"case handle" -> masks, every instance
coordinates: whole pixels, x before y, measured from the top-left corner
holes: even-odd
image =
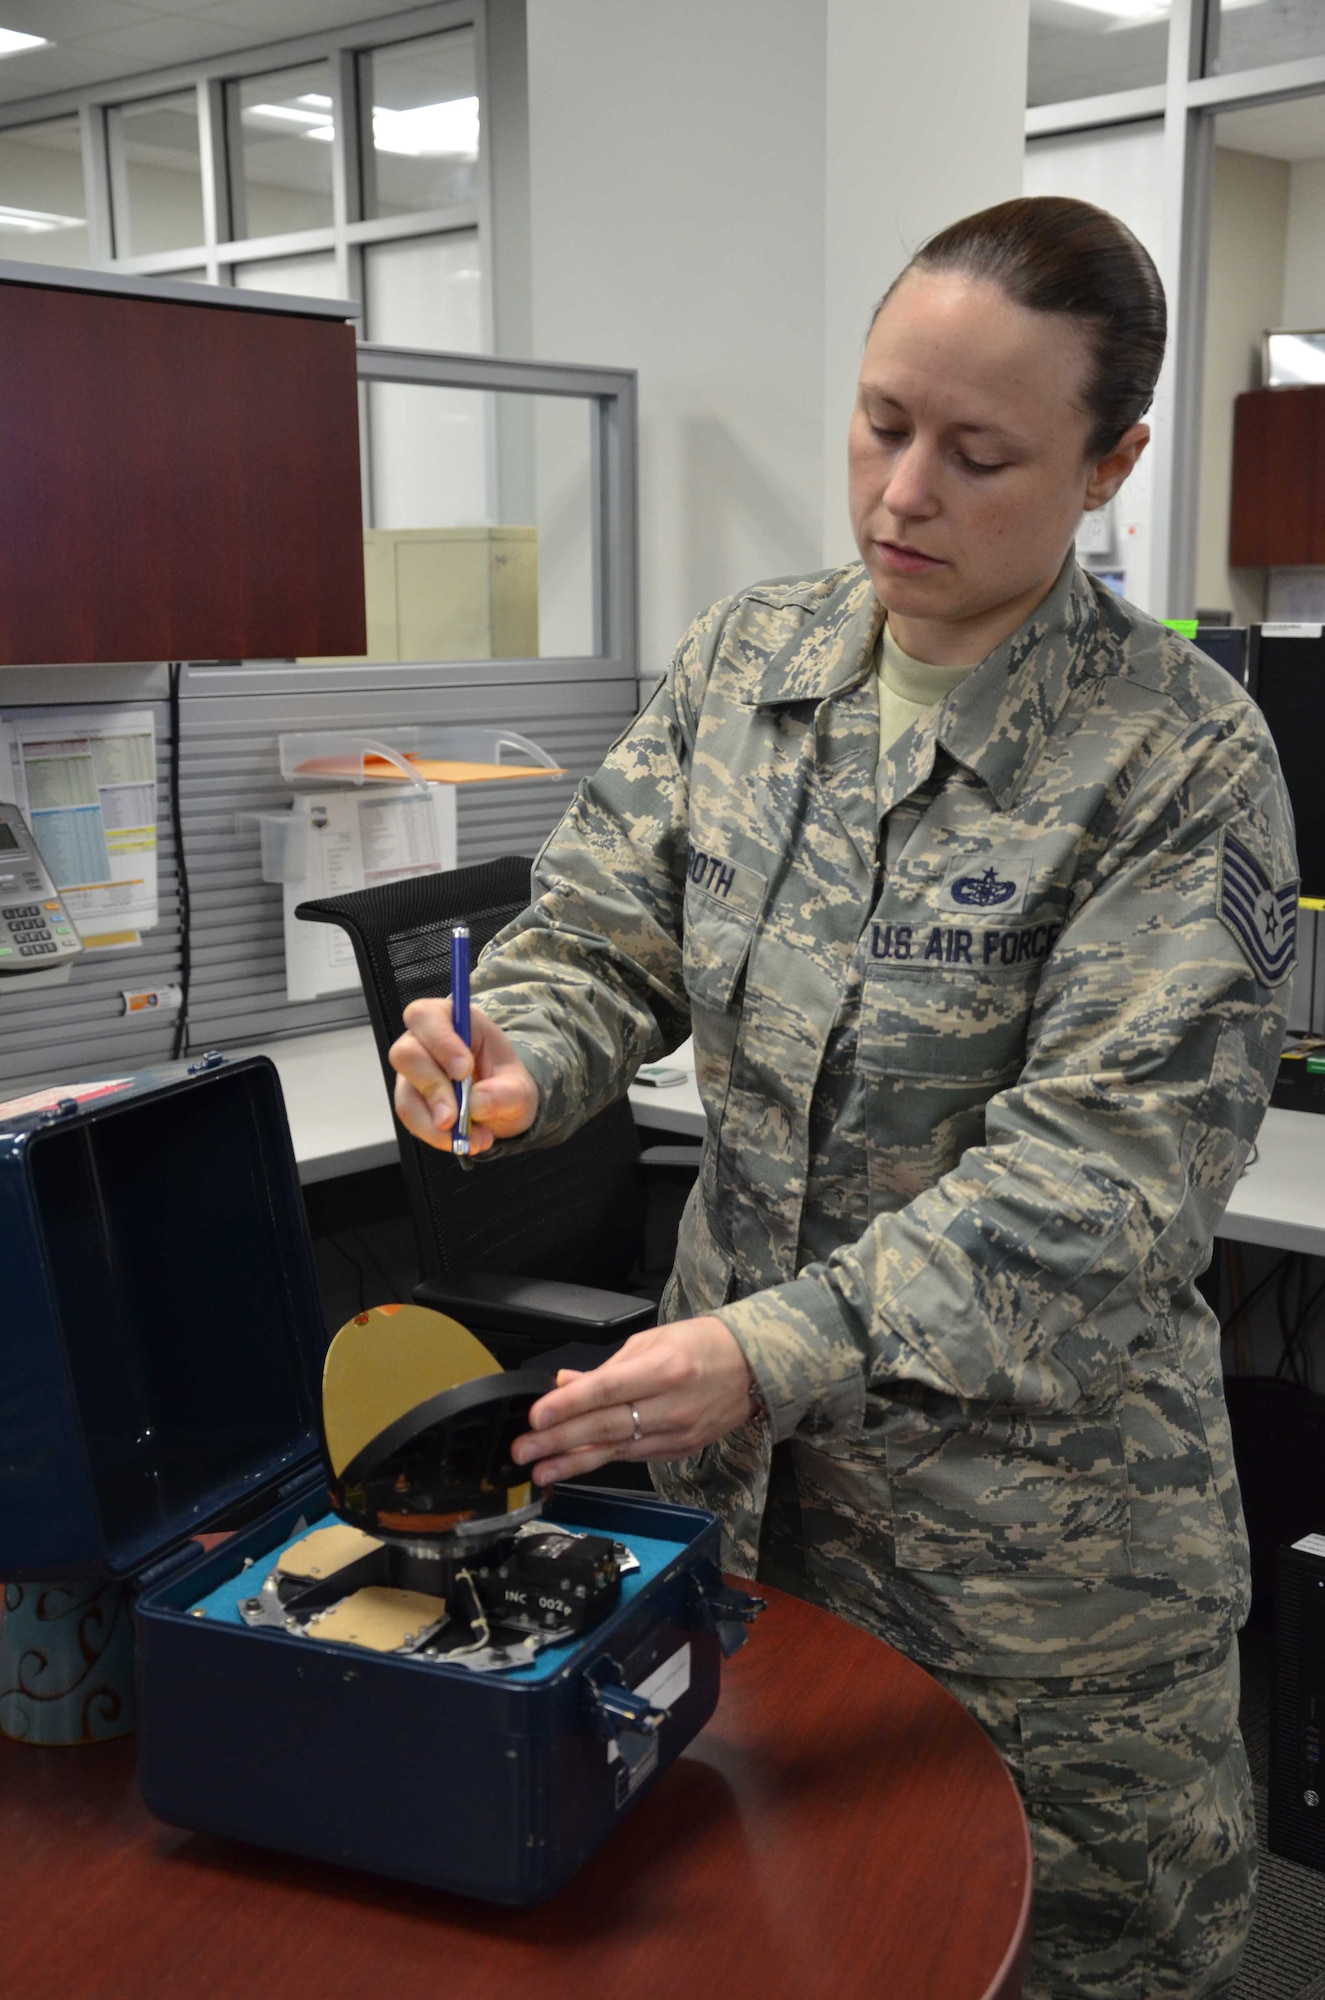
[[[688,1615],[692,1627],[716,1634],[723,1656],[729,1658],[747,1641],[749,1625],[766,1609],[766,1601],[748,1592],[734,1589],[725,1584],[716,1563],[707,1559],[695,1565],[688,1578]]]
[[[666,1711],[653,1706],[648,1699],[629,1689],[621,1666],[609,1655],[603,1655],[585,1670],[585,1683],[588,1711],[600,1740],[614,1743],[629,1773],[653,1753],[654,1739],[666,1718]]]

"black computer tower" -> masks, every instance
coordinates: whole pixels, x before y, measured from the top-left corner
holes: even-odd
[[[1320,626],[1268,626],[1250,628],[1246,685],[1262,709],[1276,745],[1294,817],[1303,897],[1325,897],[1325,787],[1321,781],[1322,759],[1325,754],[1325,629]]]
[[[1268,1805],[1268,1845],[1283,1857],[1325,1872],[1325,1534],[1313,1533],[1278,1552],[1275,1610],[1275,1690],[1271,1721],[1271,1751]]]

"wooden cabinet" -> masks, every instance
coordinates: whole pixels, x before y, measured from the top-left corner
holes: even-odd
[[[0,664],[276,657],[364,651],[365,627],[355,339],[349,324],[325,316],[22,282],[0,282]]]
[[[1231,567],[1301,567],[1325,565],[1325,389],[1324,385],[1260,390],[1242,394],[1235,401],[1233,470],[1229,559]]]

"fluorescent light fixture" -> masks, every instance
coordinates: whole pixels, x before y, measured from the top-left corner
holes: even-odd
[[[1168,14],[1168,0],[1063,0],[1063,4],[1069,5],[1088,12],[1110,16],[1117,22],[1137,23],[1158,19]]]
[[[42,233],[64,228],[84,226],[83,219],[56,213],[46,212],[0,204],[0,232]]]
[[[377,151],[419,158],[439,157],[477,158],[479,146],[479,103],[477,95],[400,110],[373,106],[373,132]]]
[[[50,45],[47,38],[8,29],[0,28],[0,58],[12,56],[33,48]]]
[[[332,109],[333,101],[330,96],[317,93],[304,93],[297,98],[296,103],[318,108],[325,111]]]
[[[259,104],[247,108],[244,114],[245,120],[256,118],[268,118],[305,127],[326,125],[327,121],[325,112],[302,109],[299,105]]]

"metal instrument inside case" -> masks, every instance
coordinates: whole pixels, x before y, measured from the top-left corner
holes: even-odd
[[[461,1553],[403,1535],[383,1574],[394,1617],[414,1590],[422,1608],[384,1644],[356,1618],[324,1626],[316,1570],[296,1549],[358,1497],[330,1481],[317,1421],[326,1332],[277,1074],[264,1058],[225,1064],[216,1057],[14,1119],[0,1131],[0,1224],[12,1305],[0,1330],[0,1576],[121,1578],[136,1589],[141,1788],[151,1810],[176,1824],[512,1905],[537,1901],[561,1887],[710,1717],[718,1698],[721,1657],[741,1643],[758,1601],[723,1585],[713,1516],[606,1489],[556,1489],[525,1547],[517,1489],[503,1521],[456,1525],[476,1537]],[[420,1589],[440,1551],[456,1608],[455,1577],[467,1571],[476,1589],[469,1632],[425,1615],[439,1600]],[[195,1536],[244,1525],[203,1554]]]

